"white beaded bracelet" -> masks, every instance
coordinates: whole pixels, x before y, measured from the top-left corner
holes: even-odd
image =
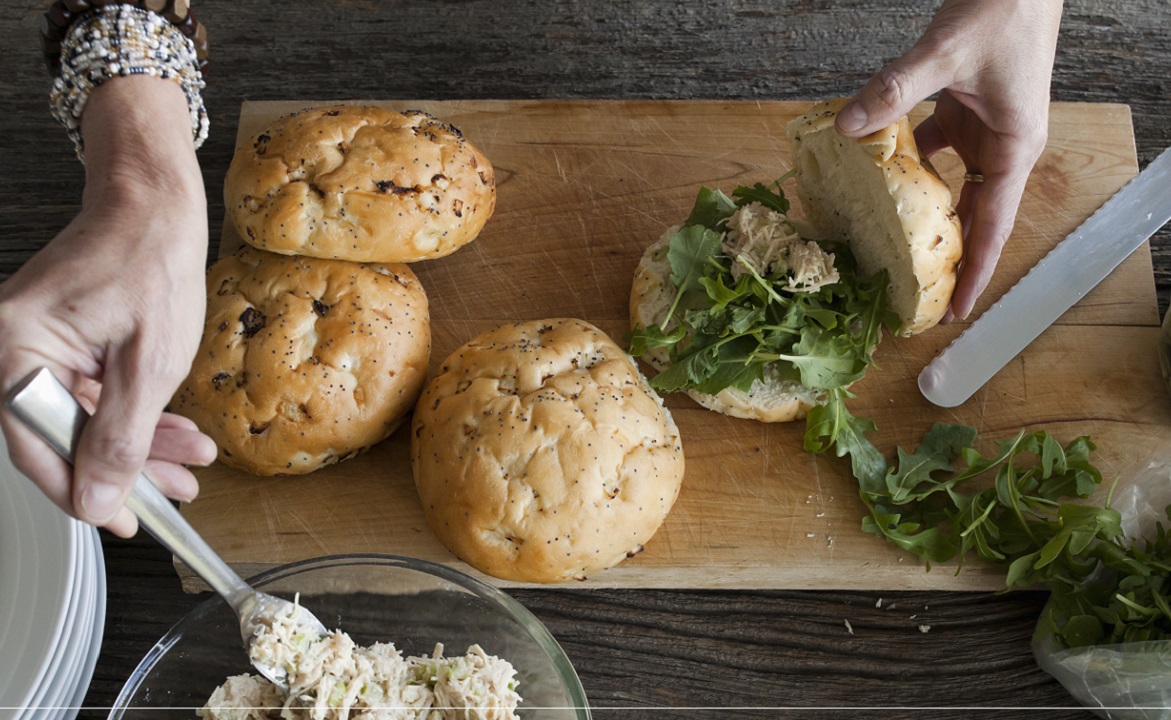
[[[75,146],[79,159],[83,159],[83,141],[80,130],[80,119],[91,92],[109,79],[120,76],[148,75],[176,81],[183,90],[188,102],[193,138],[197,150],[208,135],[209,123],[201,92],[205,84],[199,71],[194,44],[173,25],[157,14],[129,5],[111,5],[95,8],[75,21],[62,43],[60,72],[52,86],[50,103],[53,116],[64,125]]]

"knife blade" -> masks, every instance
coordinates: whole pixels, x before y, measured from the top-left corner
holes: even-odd
[[[1051,324],[1109,274],[1171,218],[1171,148],[1167,149],[1045,256],[1035,266],[921,371],[917,382],[922,393],[934,405],[953,408],[966,401]]]

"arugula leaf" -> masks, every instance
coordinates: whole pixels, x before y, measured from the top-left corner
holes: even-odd
[[[672,238],[669,244],[667,257],[672,271],[670,279],[680,294],[702,288],[699,282],[709,268],[708,259],[719,252],[721,238],[719,233],[699,225],[688,225],[677,232]]]
[[[701,187],[694,206],[684,224],[686,226],[699,226],[713,230],[736,211],[736,204],[726,195],[717,189]]]
[[[661,392],[667,393],[685,389],[694,389],[702,393],[713,394],[729,386],[748,391],[753,380],[761,378],[762,364],[749,362],[744,338],[734,338],[729,341],[720,341],[694,351],[679,359],[673,359],[671,365],[650,380],[651,386]]]
[[[801,381],[806,387],[829,390],[847,386],[860,379],[864,375],[866,366],[856,354],[857,347],[849,337],[819,329],[810,324],[801,335],[801,339],[793,348],[791,353],[765,354],[760,356],[772,360],[784,360],[796,367],[800,373]]]
[[[886,473],[885,484],[892,502],[901,504],[913,500],[920,500],[940,488],[940,481],[932,477],[932,473],[953,471],[952,463],[964,448],[970,447],[976,436],[976,429],[965,426],[936,423],[925,436],[914,453],[907,453],[899,447],[897,468]]]
[[[686,328],[677,325],[670,333],[664,333],[660,326],[655,325],[645,328],[635,328],[627,334],[626,338],[629,354],[636,356],[642,356],[652,349],[666,347],[672,347],[686,336]]]
[[[857,418],[850,414],[845,405],[845,398],[851,396],[846,389],[830,390],[827,404],[810,409],[808,414],[803,448],[810,453],[821,453],[832,447],[839,458],[849,453],[854,476],[865,487],[880,487],[886,471],[886,459],[865,437],[865,433],[878,429],[873,421],[866,418]]]
[[[790,203],[780,190],[780,185],[784,180],[786,176],[766,186],[758,182],[751,187],[739,186],[733,191],[737,206],[742,206],[752,202],[757,202],[781,214],[788,214]],[[776,193],[770,188],[777,188]]]
[[[698,281],[712,301],[714,309],[722,309],[733,303],[741,302],[752,292],[748,285],[752,281],[748,278],[743,278],[732,287],[725,285],[726,279],[722,274],[716,277],[701,277]]]

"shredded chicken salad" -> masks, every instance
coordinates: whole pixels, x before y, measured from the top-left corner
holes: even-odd
[[[790,292],[812,292],[824,286],[839,282],[839,274],[834,264],[834,255],[823,250],[816,242],[802,239],[798,231],[786,216],[758,202],[752,202],[741,207],[726,220],[727,231],[721,244],[721,251],[729,257],[739,260],[731,268],[732,278],[737,279],[749,270],[741,263],[747,263],[758,275],[780,274],[788,277],[788,283],[782,287]]]
[[[337,630],[320,637],[306,636],[291,613],[275,617],[271,627],[261,628],[251,648],[252,661],[288,671],[288,694],[259,675],[245,674],[231,677],[215,691],[197,716],[211,720],[344,720],[348,718],[443,720],[515,720],[520,697],[516,691],[515,669],[505,660],[487,654],[479,645],[472,645],[464,656],[444,657],[442,644],[437,645],[431,656],[403,656],[390,642],[360,647],[345,633]]]

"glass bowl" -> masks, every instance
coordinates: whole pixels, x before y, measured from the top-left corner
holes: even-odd
[[[579,678],[560,646],[539,620],[511,597],[491,586],[454,569],[412,558],[375,554],[331,556],[303,561],[271,569],[250,580],[255,588],[291,600],[294,594],[330,629],[342,629],[358,643],[391,642],[405,655],[429,655],[437,643],[443,643],[446,655],[462,655],[471,644],[478,644],[489,654],[508,660],[515,668],[521,702],[517,713],[527,720],[589,720],[590,714]],[[136,668],[112,707],[109,718],[193,718],[217,686],[230,676],[252,671],[240,639],[237,618],[218,596],[196,607],[158,642]]]

